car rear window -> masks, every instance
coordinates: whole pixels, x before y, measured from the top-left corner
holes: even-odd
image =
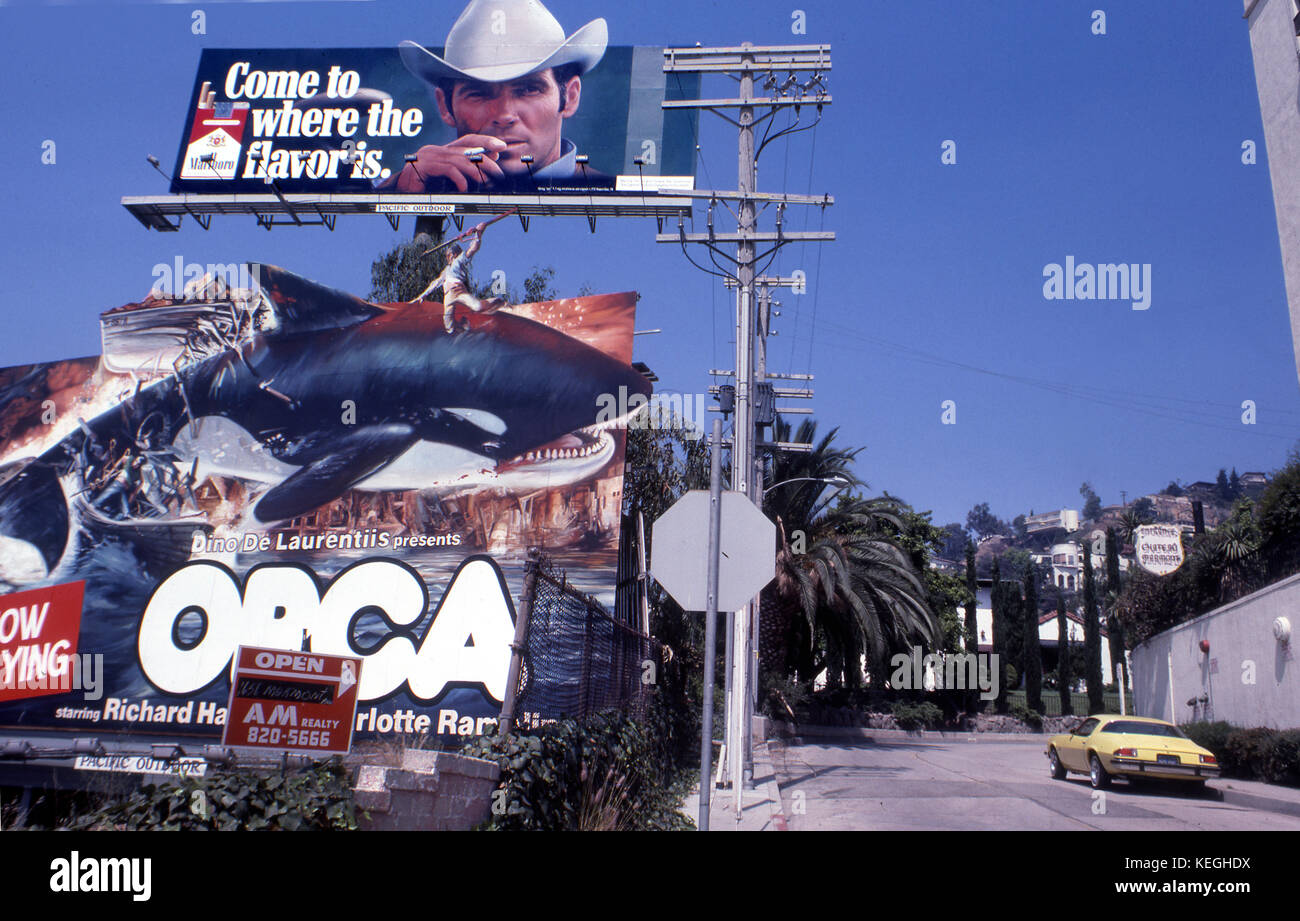
[[[1101,731],[1109,733],[1119,733],[1140,734],[1178,738],[1187,738],[1177,727],[1158,723],[1150,723],[1120,720],[1108,723]]]

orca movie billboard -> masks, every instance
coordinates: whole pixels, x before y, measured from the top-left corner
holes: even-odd
[[[436,303],[376,304],[322,286],[270,265],[249,265],[246,288],[207,278],[175,297],[157,294],[102,314],[104,355],[0,370],[0,728],[219,737],[225,717],[233,655],[239,645],[362,657],[356,732],[461,735],[480,732],[502,705],[527,547],[543,546],[582,590],[613,601],[624,452],[621,422],[600,411],[614,393],[649,394],[649,383],[630,366],[635,293],[596,295],[475,312]]]

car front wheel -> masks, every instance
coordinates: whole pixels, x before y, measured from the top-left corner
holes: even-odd
[[[1111,778],[1102,765],[1098,757],[1095,753],[1090,756],[1090,776],[1091,786],[1095,789],[1103,789],[1109,787]]]
[[[1054,779],[1060,780],[1065,778],[1068,773],[1060,761],[1059,757],[1055,749],[1051,748],[1049,751],[1049,764],[1051,776]]]

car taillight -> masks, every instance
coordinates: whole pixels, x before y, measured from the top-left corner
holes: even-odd
[[[1137,750],[1133,748],[1121,748],[1113,752],[1113,756],[1137,757]]]
[[[1217,759],[1211,755],[1200,755],[1199,758],[1201,764],[1213,765],[1217,765]]]

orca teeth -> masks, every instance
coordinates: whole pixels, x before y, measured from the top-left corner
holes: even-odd
[[[552,460],[563,460],[582,459],[596,455],[609,448],[612,443],[612,437],[605,429],[611,428],[613,424],[602,424],[577,431],[593,439],[575,448],[546,448],[529,451],[515,457],[513,462],[532,462]]]

